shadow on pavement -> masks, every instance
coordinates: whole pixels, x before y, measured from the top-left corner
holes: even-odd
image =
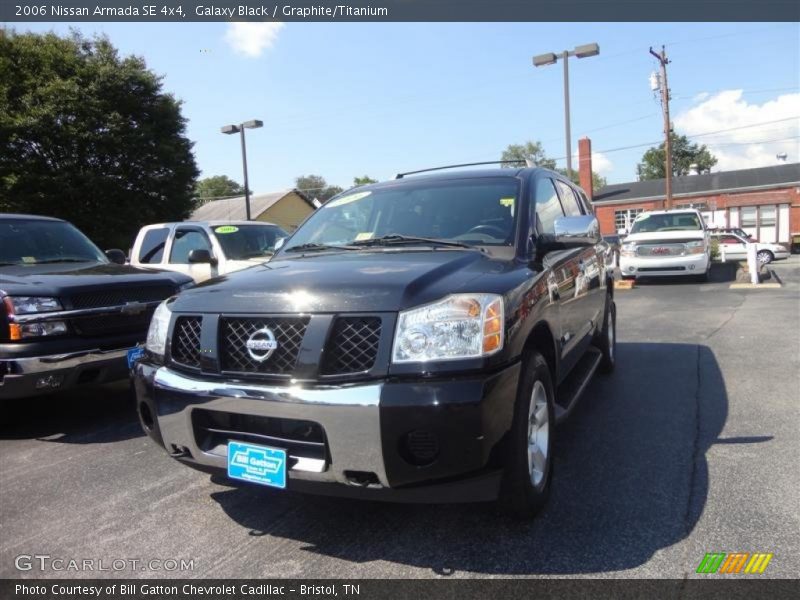
[[[30,398],[5,401],[0,426],[0,439],[34,439],[51,442],[84,444],[117,442],[145,435],[138,422],[129,382],[123,381],[111,384],[80,387],[69,391]]]
[[[493,505],[402,505],[307,496],[253,487],[234,487],[211,494],[228,516],[248,530],[247,536],[265,536],[264,544],[275,544],[274,538],[300,541],[308,552],[352,562],[388,561],[427,569],[442,575],[464,572],[498,575],[597,573],[630,569],[644,564],[658,551],[678,542],[692,531],[705,506],[709,483],[705,453],[715,443],[768,443],[770,436],[717,440],[727,418],[728,404],[725,383],[712,351],[707,347],[688,344],[622,343],[618,345],[619,366],[613,375],[595,379],[570,420],[557,430],[554,488],[547,508],[532,522],[514,521],[495,514]]]

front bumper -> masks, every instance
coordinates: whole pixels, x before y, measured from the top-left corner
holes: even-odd
[[[145,430],[176,459],[199,470],[222,475],[227,474],[227,440],[242,441],[287,448],[279,439],[263,437],[261,442],[247,423],[271,421],[312,423],[320,428],[325,450],[312,456],[294,442],[288,441],[289,466],[287,488],[295,491],[396,501],[429,502],[489,501],[497,498],[502,464],[502,443],[511,426],[519,367],[518,362],[494,374],[442,380],[382,380],[372,383],[307,387],[268,385],[191,376],[140,360],[134,369],[137,401]],[[410,457],[408,447],[411,432],[424,432],[428,451],[435,445],[435,458],[422,464]],[[209,415],[213,415],[227,426],[207,426]]]
[[[620,256],[619,263],[620,272],[624,276],[640,276],[645,277],[695,275],[702,275],[708,271],[710,264],[709,256],[705,254],[659,257]]]
[[[109,350],[91,349],[52,355],[6,359],[0,359],[0,400],[24,398],[67,389],[81,384],[102,383],[123,379],[128,376],[127,359],[127,348]]]

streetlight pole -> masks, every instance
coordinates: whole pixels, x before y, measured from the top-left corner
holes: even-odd
[[[228,125],[221,128],[221,133],[228,134],[240,133],[243,170],[244,187],[245,191],[246,220],[251,220],[250,199],[246,150],[245,129],[251,128],[252,129],[263,127],[263,122],[259,120],[251,120],[237,125]]]
[[[559,55],[552,53],[541,54],[533,57],[533,65],[537,67],[555,64],[560,58],[563,62],[564,95],[565,117],[566,150],[567,172],[569,178],[572,174],[571,127],[570,118],[569,72],[568,65],[568,60],[570,56],[582,58],[599,55],[599,46],[596,42],[579,46],[570,51],[565,50]]]

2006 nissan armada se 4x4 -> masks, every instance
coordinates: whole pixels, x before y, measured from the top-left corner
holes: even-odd
[[[544,505],[551,484],[554,425],[568,414],[596,370],[611,372],[615,361],[615,312],[611,271],[595,217],[582,191],[557,173],[535,167],[406,175],[339,194],[316,211],[281,247],[270,262],[203,283],[159,305],[152,320],[144,356],[134,365],[138,405],[143,428],[177,460],[194,468],[250,482],[304,492],[414,502],[484,501],[497,499],[509,513],[531,517]]]

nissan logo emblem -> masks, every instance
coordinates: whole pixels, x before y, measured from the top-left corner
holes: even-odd
[[[245,345],[249,356],[254,360],[258,362],[265,362],[274,352],[278,348],[278,344],[274,335],[270,329],[265,327],[254,332],[250,335]]]

